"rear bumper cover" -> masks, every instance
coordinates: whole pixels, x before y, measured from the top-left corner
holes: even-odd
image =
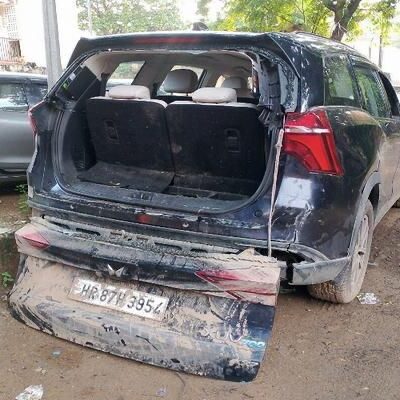
[[[9,302],[14,316],[29,326],[55,336],[89,347],[138,361],[175,370],[209,377],[234,381],[251,381],[256,376],[262,361],[274,319],[275,307],[266,306],[217,297],[207,296],[202,294],[140,284],[129,284],[131,288],[158,293],[171,298],[165,318],[160,322],[130,315],[75,301],[69,298],[68,294],[74,278],[79,277],[86,279],[99,280],[93,273],[31,257],[28,257],[21,269],[18,280],[9,297]]]
[[[295,264],[293,266],[292,278],[290,282],[291,285],[308,285],[321,283],[334,280],[339,274],[351,261],[351,257],[345,257],[332,260],[326,260],[310,263],[311,262],[306,262]]]
[[[256,376],[265,352],[272,327],[279,284],[280,268],[272,259],[244,252],[240,254],[218,253],[215,247],[210,255],[182,250],[171,249],[157,250],[157,243],[140,243],[143,237],[104,240],[102,231],[94,241],[89,231],[83,232],[81,228],[73,232],[61,226],[51,229],[46,221],[33,218],[33,223],[27,225],[16,233],[19,250],[23,255],[19,274],[9,299],[10,305],[14,316],[28,325],[58,337],[100,350],[138,361],[179,371],[234,381],[251,381]],[[76,301],[68,297],[73,281],[77,277],[103,283],[116,285],[169,298],[167,310],[162,321],[156,321]],[[173,241],[162,241],[161,246],[176,245]],[[117,241],[128,241],[132,246],[123,246]],[[50,245],[41,249],[44,240]]]

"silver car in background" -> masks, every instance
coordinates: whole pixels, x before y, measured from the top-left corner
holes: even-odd
[[[0,72],[0,184],[6,182],[14,182],[25,180],[27,168],[31,159],[34,149],[34,140],[28,117],[28,109],[40,101],[47,92],[47,80],[45,76],[33,74]]]

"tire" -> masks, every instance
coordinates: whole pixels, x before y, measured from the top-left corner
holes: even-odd
[[[312,297],[334,303],[349,303],[357,296],[361,288],[365,275],[368,264],[373,233],[374,221],[374,211],[371,202],[368,200],[365,207],[358,230],[355,233],[356,237],[356,241],[350,263],[342,270],[335,280],[318,284],[308,285],[308,292]]]
[[[400,199],[398,200],[397,200],[395,204],[394,203],[393,208],[400,208]]]

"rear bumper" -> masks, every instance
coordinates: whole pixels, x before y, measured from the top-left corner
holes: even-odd
[[[295,264],[293,266],[292,278],[289,284],[296,285],[308,285],[321,283],[334,280],[339,274],[351,261],[350,257],[344,257],[332,260],[325,260],[317,262],[306,262]]]
[[[9,297],[9,302],[14,316],[29,326],[60,338],[89,347],[141,362],[180,371],[209,377],[234,381],[251,381],[256,376],[262,361],[274,319],[275,307],[266,306],[206,295],[194,292],[186,292],[130,282],[129,287],[137,290],[160,294],[170,299],[166,315],[162,321],[155,321],[83,303],[70,299],[68,295],[74,278],[79,277],[99,281],[94,273],[28,256],[21,266],[18,279]]]
[[[101,229],[94,234],[87,225],[75,225],[74,229],[33,217],[32,222],[16,233],[18,247],[22,256],[21,268],[9,300],[13,316],[32,327],[73,342],[134,360],[179,371],[234,381],[250,381],[255,378],[264,355],[272,327],[279,285],[280,269],[276,261],[250,252],[231,254],[232,250],[189,243],[145,237],[121,232],[116,236],[109,230]],[[168,298],[168,306],[162,320],[158,321],[78,301],[68,297],[75,278],[86,279],[100,284],[117,286]]]

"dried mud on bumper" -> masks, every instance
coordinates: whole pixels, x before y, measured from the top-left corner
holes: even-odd
[[[98,274],[51,261],[28,256],[21,265],[19,277],[10,295],[9,302],[14,316],[31,327],[72,342],[138,361],[193,374],[234,381],[250,381],[255,378],[263,358],[273,323],[275,307],[212,295],[191,290],[185,290],[134,281],[126,282],[111,281],[113,285],[118,285],[169,298],[169,305],[162,321],[156,321],[72,300],[68,295],[73,281],[76,277],[108,283],[112,280]]]

